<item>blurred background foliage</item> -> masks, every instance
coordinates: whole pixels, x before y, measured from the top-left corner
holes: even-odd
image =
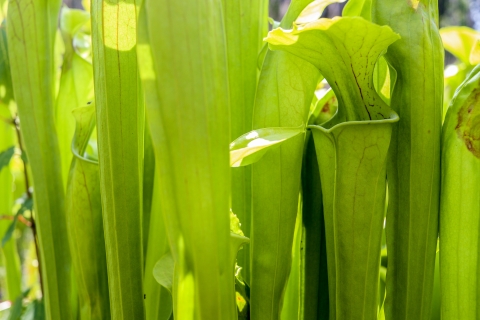
[[[439,0],[440,21],[441,27],[448,26],[466,26],[473,27],[479,31],[480,25],[480,0]],[[291,0],[270,0],[270,16],[275,20],[279,21],[286,11]],[[340,16],[344,6],[345,6],[346,2],[339,4],[332,4],[325,10],[324,17],[329,17]]]
[[[468,26],[480,31],[480,0],[439,0],[440,20],[441,27],[448,26]],[[270,16],[275,20],[279,21],[286,11],[291,0],[270,0]],[[325,16],[327,17],[340,16],[343,8],[346,2],[342,4],[331,4],[325,11]],[[82,8],[82,0],[64,0],[64,3],[71,8]]]

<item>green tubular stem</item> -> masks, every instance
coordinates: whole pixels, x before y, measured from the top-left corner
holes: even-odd
[[[74,108],[86,105],[93,96],[93,69],[91,63],[82,58],[75,50],[73,43],[75,32],[84,25],[89,24],[89,14],[84,11],[63,7],[60,21],[62,36],[65,47],[58,95],[56,99],[55,114],[55,120],[59,142],[60,155],[62,163],[62,176],[66,187],[69,174],[70,166],[72,161],[71,142],[74,134],[75,126],[75,120],[71,113]]]
[[[401,0],[373,0],[372,18],[375,23],[389,26],[401,35],[402,39],[392,45],[385,56],[388,62],[397,71],[397,78],[391,99],[391,106],[399,115],[402,120],[394,128],[387,169],[389,201],[386,232],[387,236],[388,258],[387,289],[385,311],[387,320],[398,319],[430,319],[432,304],[436,245],[437,245],[440,186],[440,144],[443,90],[443,49],[438,30],[438,0],[405,1]]]
[[[149,222],[150,231],[148,234],[148,243],[150,244],[146,252],[144,280],[145,302],[146,320],[168,320],[172,313],[172,297],[171,293],[154,279],[153,272],[153,268],[163,255],[169,252],[168,240],[160,204],[160,198],[156,195],[152,200],[150,217]],[[153,194],[158,195],[160,186],[158,174],[154,174],[154,179]]]
[[[257,57],[262,45],[262,40],[268,30],[267,20],[268,8],[268,1],[264,0],[233,1],[223,0],[225,28],[227,42],[227,53],[229,81],[231,132],[231,141],[245,133],[252,130],[252,116],[257,80]],[[232,168],[232,185],[231,200],[232,211],[237,215],[241,222],[243,231],[246,236],[250,237],[251,211],[251,167]],[[242,250],[238,252],[238,263],[242,268],[245,281],[250,284],[249,246],[244,246]]]
[[[11,238],[0,251],[3,258],[5,268],[6,290],[5,294],[7,299],[13,301],[21,294],[21,271],[19,257],[17,253],[17,249],[14,238]],[[9,165],[0,170],[0,215],[11,215],[13,203],[13,189],[12,191],[13,181],[12,172]],[[13,123],[4,121],[0,122],[0,153],[15,144],[15,136]],[[7,105],[0,104],[0,117],[6,119],[10,119],[11,115]],[[11,223],[11,220],[0,220],[0,238],[4,235]]]
[[[42,266],[42,275],[47,319],[74,319],[71,301],[74,301],[71,280],[71,263],[64,206],[64,187],[62,183],[62,173],[58,142],[54,120],[54,75],[55,71],[53,53],[55,34],[61,0],[48,0],[20,1],[10,0],[9,4],[7,26],[9,49],[9,57],[16,57],[10,60],[13,86],[21,124],[21,130],[32,173],[35,190],[34,202],[36,225],[40,250],[40,262]]]
[[[181,2],[170,0],[145,0],[139,14],[139,42],[138,46],[140,73],[145,90],[147,117],[150,127],[160,181],[160,193],[153,195],[159,197],[175,265],[175,279],[173,289],[174,317],[180,320],[236,320],[236,307],[234,299],[234,271],[230,263],[229,232],[229,198],[231,182],[229,161],[230,123],[226,47],[223,26],[222,4],[220,0],[192,0]]]
[[[277,320],[280,316],[285,288],[290,270],[295,224],[298,208],[304,136],[302,133],[266,154],[263,159],[252,166],[252,215],[250,255],[251,273],[250,277],[251,291],[251,320]],[[261,72],[256,94],[253,117],[253,129],[269,127],[295,127],[306,123],[310,105],[319,75],[315,67],[290,53],[269,51],[266,55]],[[281,24],[289,28],[300,13],[311,1],[307,0],[294,0]]]
[[[327,270],[326,249],[325,228],[320,176],[314,142],[310,130],[307,134],[302,177],[302,194],[303,204],[302,209],[303,215],[302,219],[303,223],[302,241],[301,270],[301,275],[300,320],[329,320],[328,275]]]
[[[134,0],[122,1],[117,0],[113,1],[95,0],[92,4],[92,38],[95,96],[97,115],[98,148],[103,220],[104,224],[111,314],[113,319],[144,319],[143,278],[142,223],[142,190],[144,111],[139,90],[139,81],[137,71],[136,42],[136,4]]]
[[[291,268],[283,299],[284,301],[281,312],[281,320],[299,319],[301,291],[300,280],[301,251],[302,223],[302,211],[301,213],[302,204],[301,199],[299,202],[296,220],[293,244],[291,253],[292,259]]]
[[[480,295],[478,289],[480,285],[479,266],[479,252],[480,208],[478,199],[480,191],[480,167],[478,135],[479,126],[478,117],[480,110],[480,69],[478,65],[460,86],[455,95],[448,110],[443,128],[442,143],[442,188],[440,222],[440,266],[441,288],[441,315],[444,320],[454,320],[478,319],[480,315],[479,299]]]
[[[82,157],[86,148],[95,123],[95,106],[79,107],[73,110],[77,123],[73,146],[74,156],[72,160],[67,187],[66,202],[67,223],[75,278],[78,290],[79,300],[80,320],[97,320],[110,319],[107,267],[103,226],[98,163]]]
[[[375,91],[373,77],[375,63],[388,46],[399,38],[390,28],[377,26],[357,16],[344,18],[322,19],[291,30],[272,30],[267,38],[270,48],[284,50],[305,59],[317,67],[332,86],[339,103],[337,114],[321,126],[308,126],[312,129],[320,172],[325,220],[328,274],[329,306],[329,319],[371,319],[377,316],[378,299],[377,295],[381,239],[385,200],[385,161],[390,141],[392,123],[398,121],[398,117],[383,101]]]
[[[393,113],[390,119],[375,121],[354,121],[341,123],[328,129],[321,126],[311,126],[317,152],[323,195],[327,249],[328,275],[330,296],[330,319],[375,319],[378,311],[378,288],[381,242],[386,194],[386,182],[385,178],[386,160],[393,123],[398,121],[398,116]]]

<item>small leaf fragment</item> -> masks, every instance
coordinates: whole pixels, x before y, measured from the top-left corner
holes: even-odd
[[[469,60],[470,64],[475,65],[480,63],[480,38],[478,39],[476,39],[473,46],[472,47],[470,54]]]
[[[25,291],[18,297],[15,300],[11,307],[10,312],[8,319],[9,320],[19,320],[22,314],[23,304],[23,299],[27,296],[30,291],[30,288]]]
[[[1,152],[0,153],[0,171],[4,168],[2,167],[8,166],[10,162],[10,161],[14,154],[15,148],[14,146],[11,147]]]
[[[6,231],[2,238],[1,247],[3,248],[5,245],[11,238],[15,230],[16,224],[20,215],[23,215],[24,212],[28,210],[32,211],[33,205],[33,198],[31,197],[27,197],[26,194],[23,198],[21,206],[15,215],[13,220]]]
[[[232,210],[230,210],[230,231],[235,234],[242,236],[244,236],[244,234],[240,227],[241,225],[239,218],[234,214]]]
[[[258,161],[272,148],[304,132],[304,126],[289,128],[277,127],[279,128],[265,128],[254,130],[241,136],[230,144],[230,163],[231,167],[237,167],[249,165]]]
[[[153,272],[154,277],[157,282],[164,287],[172,294],[173,281],[174,277],[174,269],[175,263],[172,254],[169,252],[162,256],[162,257],[155,265]]]

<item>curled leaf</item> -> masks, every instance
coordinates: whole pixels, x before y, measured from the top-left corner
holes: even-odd
[[[388,105],[381,100],[374,87],[373,74],[375,63],[382,54],[386,52],[388,46],[400,38],[398,34],[394,33],[390,27],[377,25],[359,17],[348,17],[338,18],[331,19],[322,19],[308,24],[301,28],[295,28],[291,30],[276,29],[270,32],[266,39],[271,49],[275,50],[279,49],[284,50],[300,57],[316,66],[332,87],[338,99],[339,108],[337,119],[341,121],[362,120],[380,120],[388,118],[390,114]]]
[[[344,0],[315,0],[305,7],[298,17],[295,21],[297,25],[309,23],[314,21],[320,18],[323,12],[328,5],[335,3],[341,3],[346,1]],[[273,25],[273,30],[280,25]]]

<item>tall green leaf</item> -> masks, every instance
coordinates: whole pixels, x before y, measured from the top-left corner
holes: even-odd
[[[252,117],[257,79],[257,58],[262,46],[262,40],[268,30],[267,20],[268,10],[268,0],[256,0],[238,1],[222,0],[223,4],[226,38],[229,81],[231,134],[231,140],[235,139],[241,135],[252,130]],[[238,216],[242,222],[243,230],[247,237],[250,235],[251,205],[251,167],[232,169],[232,181],[231,208]],[[239,253],[238,262],[244,270],[245,279],[249,284],[249,247],[245,246]]]
[[[342,15],[343,16],[360,16],[370,21],[371,20],[372,0],[349,0],[343,10]]]
[[[170,245],[175,262],[175,278],[173,292],[175,319],[236,319],[234,280],[234,271],[229,258],[229,192],[231,184],[229,160],[230,116],[229,111],[227,61],[225,53],[225,37],[223,26],[222,6],[220,0],[192,0],[181,2],[170,0],[145,0],[139,19],[139,43],[138,47],[140,72],[146,94],[147,118],[150,126],[159,176],[161,193],[155,195],[160,197],[161,210],[165,219]]]
[[[251,319],[256,320],[268,319],[273,320],[280,318],[284,292],[291,266],[292,249],[298,205],[304,134],[299,134],[268,153],[261,160],[252,166],[252,208],[251,243],[250,247],[251,257],[250,283],[251,291],[250,297]],[[268,51],[264,59],[256,94],[253,117],[253,129],[272,127],[297,127],[305,125],[316,85],[320,76],[314,66],[289,53]],[[307,0],[294,0],[280,24],[285,28],[290,28],[294,21],[311,1]]]
[[[303,226],[301,244],[300,279],[300,310],[299,314],[301,320],[328,320],[329,316],[328,278],[326,252],[325,225],[320,175],[313,137],[311,133],[307,133],[303,166],[302,171],[302,224]],[[320,99],[319,102],[323,102],[319,107],[326,112],[321,112],[320,123],[323,123],[331,117],[331,111],[333,102],[329,93],[327,93],[327,100]],[[311,124],[315,124],[313,119]]]
[[[91,105],[74,109],[73,113],[76,120],[76,129],[72,147],[74,157],[71,164],[66,196],[66,211],[72,258],[75,277],[78,289],[80,306],[80,319],[110,319],[110,314],[107,269],[102,214],[98,162],[84,158],[84,153],[95,124],[95,107]]]
[[[299,201],[299,205],[295,228],[294,239],[292,249],[292,262],[291,269],[286,288],[285,289],[284,305],[283,305],[280,318],[284,320],[297,319],[300,317],[301,291],[302,287],[300,282],[301,280],[301,265],[302,243],[302,233],[303,229],[302,220],[302,201]]]
[[[70,9],[64,7],[61,13],[60,26],[65,47],[59,90],[56,101],[55,119],[59,140],[60,152],[62,164],[63,179],[66,184],[72,159],[71,144],[75,128],[75,120],[72,114],[72,110],[85,105],[93,99],[93,69],[90,61],[86,60],[82,55],[82,44],[80,40],[84,37],[89,37],[84,29],[89,28],[89,22],[90,18],[89,13],[81,10]]]
[[[480,315],[480,310],[478,302],[480,297],[479,254],[480,207],[478,202],[480,181],[480,156],[478,139],[480,106],[480,66],[477,66],[459,88],[456,93],[448,110],[443,129],[442,142],[442,189],[440,223],[440,253],[441,299],[441,313],[442,319],[477,319]]]
[[[54,78],[55,70],[53,49],[59,9],[61,4],[61,0],[45,0],[21,1],[10,0],[8,9],[7,28],[9,56],[16,58],[10,60],[13,85],[20,121],[20,125],[33,177],[33,183],[35,187],[35,215],[40,247],[40,262],[42,266],[42,277],[44,288],[46,314],[48,319],[69,319],[73,318],[71,278],[71,263],[64,206],[64,188],[62,182],[62,173],[58,142],[54,120]]]
[[[434,279],[435,255],[437,243],[440,187],[440,139],[442,116],[443,82],[443,50],[438,28],[438,0],[413,0],[409,1],[387,0],[373,0],[372,20],[382,25],[388,25],[403,38],[391,46],[385,56],[388,62],[397,71],[397,78],[391,98],[391,106],[399,115],[401,119],[394,129],[387,168],[389,203],[386,221],[388,256],[387,290],[385,305],[386,319],[430,319],[432,307],[432,298]]]
[[[149,224],[150,229],[148,235],[148,241],[149,245],[147,251],[146,250],[144,281],[146,320],[168,320],[172,313],[172,294],[165,287],[160,285],[154,278],[154,269],[157,263],[165,254],[169,253],[169,244],[160,203],[159,191],[160,183],[158,174],[154,174],[154,178],[153,195],[155,195],[152,200]]]
[[[102,200],[102,210],[105,234],[111,313],[113,319],[144,319],[143,282],[142,219],[142,177],[144,118],[144,110],[141,100],[142,95],[139,91],[136,50],[136,0],[94,0],[92,4],[92,34],[95,98],[97,111],[97,123],[100,181]]]
[[[155,173],[155,159],[153,146],[147,120],[145,123],[144,142],[143,165],[143,197],[142,201],[143,211],[142,219],[143,227],[142,225],[143,237],[143,253],[146,257],[149,243],[150,223],[152,213]]]

